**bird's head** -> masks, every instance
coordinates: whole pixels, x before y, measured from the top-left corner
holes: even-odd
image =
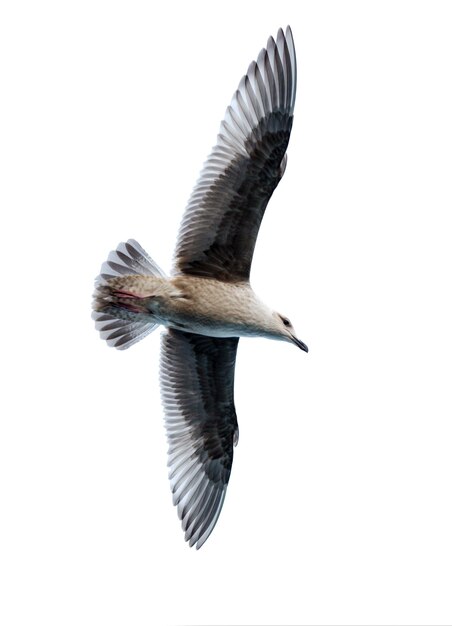
[[[285,316],[277,312],[274,312],[273,315],[275,326],[276,334],[276,338],[285,341],[292,343],[300,348],[306,352],[308,352],[308,348],[307,345],[296,337],[295,331],[289,319]]]

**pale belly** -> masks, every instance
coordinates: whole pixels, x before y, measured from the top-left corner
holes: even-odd
[[[186,319],[182,320],[166,320],[164,325],[169,328],[173,328],[196,334],[214,337],[223,338],[232,337],[251,336],[259,334],[258,332],[249,328],[244,325],[221,322],[210,320],[200,321],[197,319]]]

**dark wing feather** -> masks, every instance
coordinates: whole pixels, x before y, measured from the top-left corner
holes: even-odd
[[[238,338],[212,338],[170,329],[163,336],[162,340],[160,381],[169,446],[169,475],[173,496],[187,541],[198,548],[202,546],[214,528],[222,507],[230,474],[233,457],[233,447],[238,441],[238,429],[233,396],[235,362]]]
[[[175,253],[174,272],[218,279],[231,282],[248,280],[257,235],[266,206],[284,171],[286,151],[292,125],[296,88],[296,57],[291,31],[288,26],[285,34],[279,29],[275,43],[272,37],[241,81],[222,122],[216,145],[206,163],[187,207],[180,229]]]

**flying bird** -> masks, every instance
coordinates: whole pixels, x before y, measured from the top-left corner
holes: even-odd
[[[286,152],[292,127],[296,90],[296,55],[291,30],[289,26],[284,33],[280,28],[275,39],[271,37],[240,82],[221,123],[216,145],[205,163],[184,214],[178,237],[171,275],[167,276],[135,240],[120,243],[109,255],[96,280],[93,304],[93,318],[102,338],[115,348],[126,349],[162,325],[160,381],[169,450],[169,476],[173,497],[189,545],[200,548],[212,532],[222,508],[231,471],[234,447],[238,441],[238,427],[234,401],[234,371],[239,338],[259,336],[288,342],[307,352],[308,348],[297,336],[288,318],[269,308],[255,296],[249,281],[253,253],[260,224],[270,197],[284,174],[287,159]]]

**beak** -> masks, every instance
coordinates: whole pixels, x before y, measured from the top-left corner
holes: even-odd
[[[307,345],[293,335],[292,336],[292,340],[294,344],[307,353],[308,352],[308,348]]]

